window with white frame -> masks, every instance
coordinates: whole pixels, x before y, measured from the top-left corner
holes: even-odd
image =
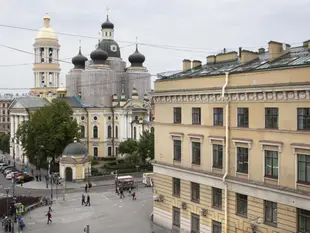
[[[211,167],[221,169],[223,168],[223,145],[214,144],[212,145],[213,159],[213,166]]]
[[[248,172],[248,155],[249,149],[244,147],[237,147],[237,172],[243,173],[247,174]]]
[[[278,177],[278,172],[279,168],[278,161],[278,151],[265,150],[264,152],[265,154],[265,177],[267,177],[277,179]]]
[[[297,179],[298,183],[300,183],[310,185],[310,155],[304,154],[297,154],[297,167],[298,175],[297,173],[298,178]]]
[[[201,161],[201,143],[199,142],[193,141],[191,142],[192,146],[192,164],[195,164],[200,165]]]

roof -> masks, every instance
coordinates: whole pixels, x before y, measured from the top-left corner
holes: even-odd
[[[74,97],[59,97],[56,99],[60,100],[64,100],[67,104],[73,108],[82,108],[84,107],[82,103],[79,101],[77,97],[73,96]]]
[[[66,156],[86,156],[87,154],[87,150],[85,146],[81,143],[77,142],[73,142],[73,143],[68,144],[65,148],[63,152],[63,155]]]
[[[291,68],[303,66],[310,66],[310,52],[308,48],[300,46],[301,47],[292,47],[289,52],[271,61],[268,60],[268,51],[260,54],[258,58],[254,60],[244,64],[241,63],[240,59],[231,60],[229,61],[212,64],[206,64],[200,67],[187,70],[179,72],[175,74],[167,75],[161,75],[160,80],[167,80],[184,78],[201,77],[209,76],[222,75],[226,72],[234,73],[251,72],[267,70]]]
[[[13,106],[15,102],[15,101],[21,104],[24,108],[29,109],[34,109],[43,107],[47,105],[50,105],[50,102],[46,99],[35,96],[26,96],[22,97],[18,97],[14,99],[16,100],[11,104]]]

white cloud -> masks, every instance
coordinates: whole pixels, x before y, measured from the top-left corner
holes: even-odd
[[[100,29],[100,24],[106,20],[106,6],[110,7],[110,19],[115,25],[115,39],[119,41],[134,41],[137,35],[140,43],[169,45],[198,48],[203,52],[176,51],[146,46],[140,46],[140,51],[147,57],[145,64],[153,75],[163,71],[180,69],[183,58],[199,59],[205,62],[205,57],[211,53],[217,53],[223,48],[236,49],[241,46],[249,49],[266,46],[269,40],[277,40],[293,44],[300,44],[305,40],[310,38],[308,23],[310,19],[309,9],[310,0],[218,0],[194,0],[190,1],[180,0],[159,0],[155,1],[137,0],[130,1],[110,0],[105,1],[93,0],[89,1],[75,0],[66,0],[40,1],[42,0],[23,1],[11,0],[2,5],[0,20],[0,24],[5,24],[29,28],[39,29],[42,25],[42,18],[47,11],[51,17],[52,27],[59,32],[65,32],[96,37]],[[32,65],[6,68],[0,66],[1,82],[1,87],[30,87],[34,86]],[[36,32],[0,27],[0,43],[28,51],[33,51],[32,46]],[[7,65],[33,62],[33,56],[0,47],[0,65]],[[61,59],[76,56],[80,38],[62,35],[58,35],[61,45]],[[82,44],[83,54],[88,55],[93,50],[97,39],[82,39]],[[122,59],[127,61],[128,56],[135,50],[133,46],[122,49]],[[72,66],[64,63],[61,64],[63,78]],[[119,42],[120,46],[128,44]]]

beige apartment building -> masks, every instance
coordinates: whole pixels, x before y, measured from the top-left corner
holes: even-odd
[[[310,40],[297,47],[292,47],[288,44],[271,41],[268,45],[268,51],[261,49],[257,52],[239,49],[239,52],[227,52],[207,57],[207,63],[202,65],[200,61],[183,60],[183,71],[174,75],[163,77],[155,83],[153,98],[155,105],[155,144],[153,221],[178,232],[222,233],[243,233],[247,232],[274,233],[310,233]]]
[[[0,94],[0,133],[6,133],[10,132],[10,122],[9,111],[9,107],[14,97],[13,94]]]

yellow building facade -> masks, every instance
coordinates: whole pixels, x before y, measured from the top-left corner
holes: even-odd
[[[153,210],[153,218],[155,222],[170,229],[174,228],[184,232],[216,233],[220,232],[231,233],[259,232],[264,233],[285,233],[310,232],[310,94],[309,76],[310,72],[309,53],[310,44],[307,40],[302,46],[292,47],[287,44],[271,41],[267,52],[261,49],[257,52],[248,51],[230,52],[207,57],[207,64],[203,65],[198,61],[183,60],[183,72],[156,80],[153,95],[155,107],[155,135],[154,190],[155,194]]]

